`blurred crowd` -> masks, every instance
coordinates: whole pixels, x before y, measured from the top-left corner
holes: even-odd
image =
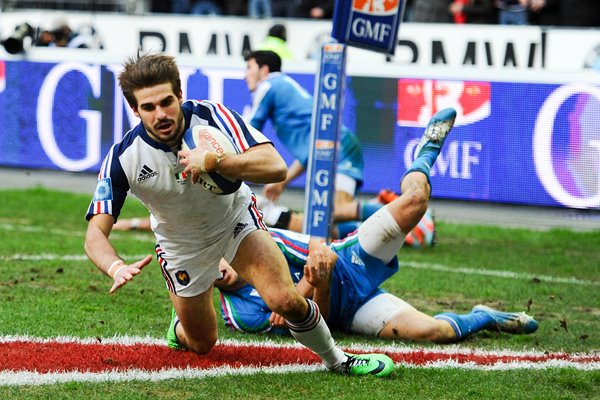
[[[600,0],[407,0],[404,20],[410,22],[468,23],[514,25],[538,25],[600,27]],[[293,18],[332,19],[335,1],[290,0],[154,0],[150,4],[150,12],[166,13],[212,15],[248,16],[255,18],[269,18],[274,17]],[[365,5],[384,2],[388,0],[364,0]]]
[[[150,6],[150,12],[167,13],[209,15],[249,16],[255,18],[269,18],[273,17],[290,18],[332,19],[335,1],[297,0],[187,0],[152,0]]]
[[[530,25],[600,27],[600,1],[596,0],[408,0],[405,19],[414,22],[471,23],[479,24]]]
[[[404,0],[406,4],[404,18],[406,22],[477,24],[530,25],[583,27],[600,27],[600,0]],[[125,12],[129,14],[140,14],[149,13],[231,16],[247,16],[253,18],[285,18],[332,19],[336,0],[143,0],[99,0],[92,2],[83,0],[57,1],[50,0],[18,1],[4,2],[0,1],[0,12],[10,9],[27,8],[37,8],[70,11],[102,11]],[[402,0],[355,0],[355,5],[372,9],[397,2]]]
[[[600,28],[600,0],[406,0],[404,22],[433,23],[522,25],[558,26],[575,27],[591,27]],[[147,13],[231,16],[247,16],[253,18],[281,18],[332,19],[336,0],[318,1],[314,0],[122,0],[111,3],[125,7],[121,10],[133,14]],[[23,51],[23,38],[27,36],[32,37],[34,46],[85,48],[103,49],[103,45],[99,36],[92,25],[72,28],[67,21],[66,14],[62,14],[41,27],[33,27],[26,23],[16,27],[13,35],[1,42],[7,51],[14,54]],[[40,1],[36,2],[15,2],[14,6],[25,7],[34,4],[39,7],[60,10],[63,2]],[[274,34],[269,33],[268,45],[277,47],[286,42],[285,33],[276,30]],[[361,7],[374,8],[383,6],[387,2],[393,2],[401,0],[354,0]],[[68,3],[74,7],[78,1]]]

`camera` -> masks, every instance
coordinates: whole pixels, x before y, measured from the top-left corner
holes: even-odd
[[[32,26],[27,23],[22,23],[15,28],[15,32],[9,37],[2,42],[3,46],[4,46],[6,51],[11,54],[16,54],[22,52],[24,49],[24,40],[28,37],[33,38],[34,34],[34,30]]]

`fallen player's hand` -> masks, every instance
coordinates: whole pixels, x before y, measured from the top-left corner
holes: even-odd
[[[113,285],[109,292],[111,294],[123,286],[128,282],[132,280],[134,276],[140,274],[142,269],[152,261],[152,256],[148,255],[143,259],[139,261],[132,264],[128,264],[124,263],[122,265],[115,269],[114,274],[109,269],[109,274],[112,274],[113,281]]]
[[[286,189],[286,184],[283,182],[274,183],[266,184],[263,189],[263,193],[266,198],[273,202],[277,202],[281,195]]]
[[[326,253],[317,250],[311,252],[307,259],[306,265],[304,267],[304,276],[307,282],[316,288],[324,288],[329,286],[334,265]]]
[[[280,315],[274,312],[272,312],[269,319],[269,322],[272,327],[284,328],[288,328],[285,322],[285,318],[284,318]]]

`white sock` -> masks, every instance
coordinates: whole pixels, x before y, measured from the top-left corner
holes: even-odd
[[[288,321],[287,324],[293,337],[299,342],[317,354],[323,361],[328,369],[335,371],[339,370],[343,361],[347,358],[343,351],[336,346],[326,322],[322,318],[317,305],[311,300],[307,300],[309,307],[309,311],[306,318],[302,321],[296,322],[292,322]]]
[[[283,212],[288,211],[288,208],[281,206],[275,204],[275,203],[269,201],[265,201],[267,202],[262,203],[258,206],[263,215],[263,220],[267,225],[272,227],[276,225],[280,217]]]

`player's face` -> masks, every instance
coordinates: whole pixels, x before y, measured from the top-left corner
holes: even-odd
[[[261,79],[259,66],[254,58],[248,60],[246,64],[245,79],[247,85],[250,92],[253,92],[256,88]]]
[[[138,107],[134,111],[136,115],[140,118],[148,134],[156,140],[165,143],[170,147],[174,147],[178,145],[182,135],[184,127],[183,120],[183,113],[181,109],[182,98],[181,93],[175,94],[170,83],[165,83],[154,86],[134,91],[134,95],[137,101]]]

